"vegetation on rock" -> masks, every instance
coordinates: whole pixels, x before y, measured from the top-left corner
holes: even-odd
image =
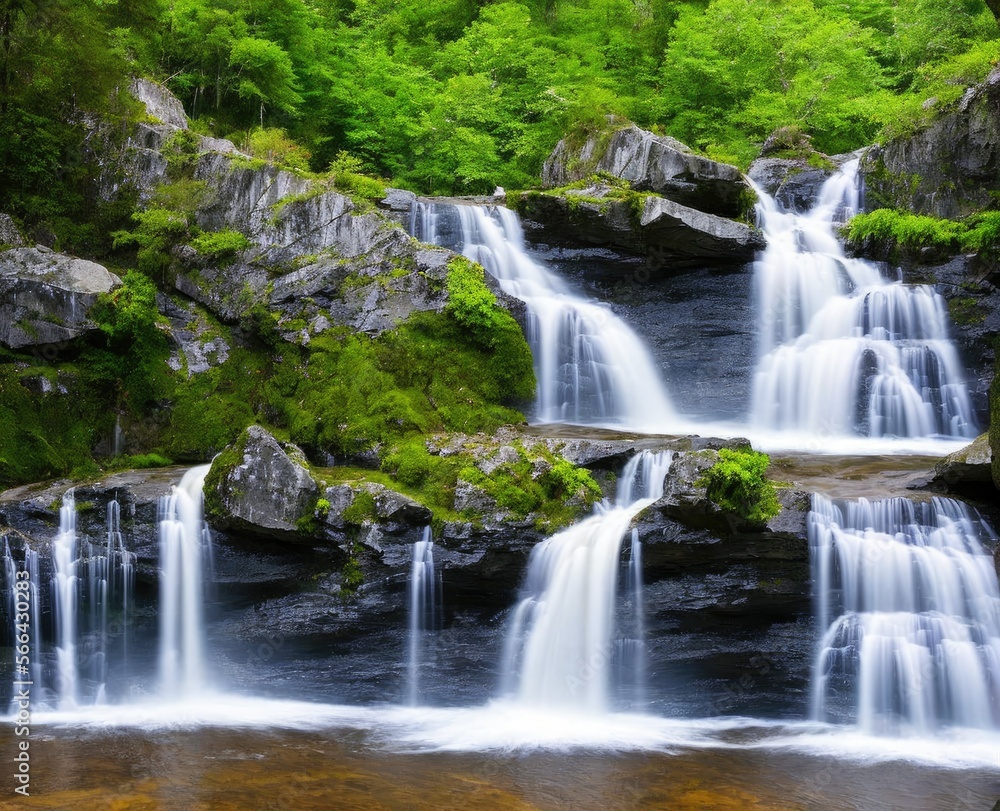
[[[697,484],[705,487],[708,498],[723,510],[736,515],[753,524],[763,524],[780,512],[774,484],[764,476],[771,461],[767,454],[748,449],[723,448],[719,450],[719,460],[707,470]]]

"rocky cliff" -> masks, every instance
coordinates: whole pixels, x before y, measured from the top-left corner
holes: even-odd
[[[1000,67],[993,70],[984,83],[969,89],[952,109],[944,112],[926,129],[911,136],[894,140],[870,150],[865,156],[862,168],[868,189],[867,204],[869,208],[891,207],[939,217],[956,218],[990,206],[1000,188]]]

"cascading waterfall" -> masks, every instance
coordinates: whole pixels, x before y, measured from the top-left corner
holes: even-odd
[[[417,202],[412,210],[411,231],[420,240],[459,250],[497,278],[503,290],[525,302],[529,311],[528,340],[533,353],[538,384],[536,417],[539,422],[563,422],[594,425],[613,424],[644,431],[667,431],[675,419],[675,413],[658,371],[641,339],[606,306],[574,294],[562,280],[528,255],[517,214],[505,208]]]
[[[424,656],[424,641],[427,633],[440,627],[441,602],[440,597],[440,581],[435,569],[431,528],[424,527],[422,539],[413,544],[411,575],[408,585],[409,599],[409,622],[407,672],[407,692],[409,704],[414,707],[419,703],[420,691],[420,671]]]
[[[27,678],[40,694],[43,687],[43,671],[40,650],[41,618],[41,599],[39,587],[39,561],[38,552],[25,545],[24,550],[24,562],[20,570],[27,573],[27,578],[17,579],[19,568],[11,552],[8,540],[5,536],[3,562],[12,640],[19,640],[27,636],[28,673],[22,673],[15,666],[11,696],[17,696],[19,683]],[[17,611],[18,603],[22,606],[26,601],[28,606],[28,612]],[[17,582],[27,582],[27,588],[16,589]],[[27,623],[18,615],[27,613]],[[20,647],[20,641],[15,647]]]
[[[852,160],[824,184],[815,207],[806,214],[782,211],[774,199],[759,190],[758,214],[768,245],[756,268],[756,307],[761,319],[760,356],[753,384],[751,422],[762,429],[806,432],[818,437],[860,435],[876,438],[973,437],[978,434],[958,355],[948,336],[948,319],[943,300],[931,288],[886,281],[872,263],[847,257],[834,233],[834,224],[845,220],[859,209],[858,160]]]
[[[204,690],[207,670],[205,659],[205,635],[203,619],[204,585],[203,571],[209,552],[208,530],[203,519],[203,485],[211,465],[202,465],[188,470],[170,495],[161,498],[158,507],[160,562],[160,640],[159,659],[161,688],[164,693],[174,695],[191,695]]]
[[[55,694],[59,709],[76,707],[78,695],[78,667],[76,651],[77,635],[77,562],[76,507],[74,491],[70,489],[64,494],[60,510],[60,522],[59,531],[52,547],[53,575],[52,588],[56,633],[56,661]]]
[[[642,555],[642,545],[637,528],[632,527],[628,573],[628,592],[630,603],[632,630],[631,636],[621,640],[621,660],[625,671],[632,674],[634,703],[640,706],[645,704],[646,694],[645,620],[644,587]]]
[[[621,545],[633,517],[662,495],[664,480],[672,460],[672,453],[644,451],[630,459],[620,478],[614,505],[605,502],[594,515],[538,544],[531,554],[522,597],[515,609],[505,645],[505,669],[518,680],[510,686],[520,702],[528,705],[573,707],[598,712],[609,710],[610,674],[615,665],[615,629]],[[633,685],[641,684],[641,679],[633,676]],[[638,639],[632,642],[640,647],[644,640]]]
[[[864,731],[871,734],[928,733],[945,725],[993,729],[1000,726],[1000,591],[990,549],[998,539],[975,512],[959,502],[939,497],[925,504],[898,497],[881,501],[833,501],[815,494],[808,524],[819,623],[824,632],[813,675],[813,708],[816,719],[832,719],[840,708]],[[838,707],[846,699],[849,707]]]

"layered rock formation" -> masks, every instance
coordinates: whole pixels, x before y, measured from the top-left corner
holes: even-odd
[[[861,164],[868,190],[867,203],[870,208],[892,207],[940,217],[957,218],[992,205],[994,194],[1000,190],[1000,68],[993,70],[984,83],[968,89],[954,108],[944,112],[927,128],[911,136],[894,140],[869,151]]]
[[[737,168],[695,155],[681,143],[631,126],[591,136],[580,146],[573,146],[568,139],[561,141],[544,165],[542,179],[547,191],[525,193],[513,202],[538,240],[551,244],[566,245],[585,243],[612,247],[642,256],[658,268],[683,268],[708,263],[743,263],[765,245],[760,233],[745,223],[730,218],[745,215],[753,196]]]

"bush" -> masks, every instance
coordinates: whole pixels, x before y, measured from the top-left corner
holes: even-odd
[[[230,230],[223,230],[203,233],[193,239],[190,244],[199,254],[215,261],[233,256],[233,255],[250,247],[251,243],[241,232]]]
[[[696,484],[706,487],[708,498],[723,510],[737,515],[753,524],[763,524],[781,511],[773,483],[766,479],[764,475],[770,463],[769,455],[749,449],[734,449],[724,448],[719,451],[719,461],[714,464]]]

